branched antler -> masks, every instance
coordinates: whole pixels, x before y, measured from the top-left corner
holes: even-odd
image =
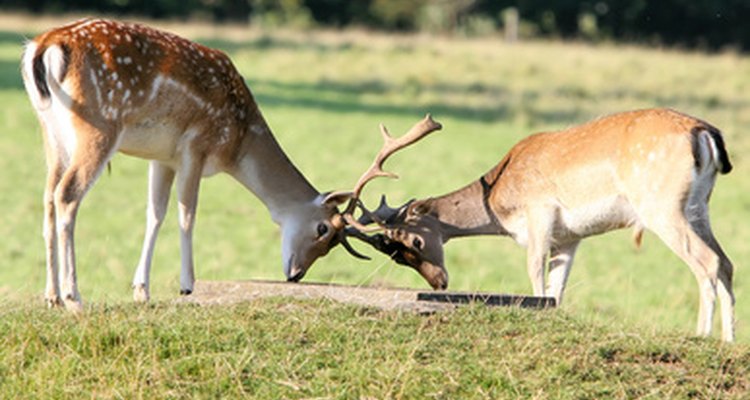
[[[370,181],[378,177],[385,177],[398,178],[397,174],[383,170],[383,164],[390,156],[399,150],[407,147],[425,137],[429,134],[442,128],[441,124],[433,120],[429,113],[421,121],[417,123],[405,134],[398,138],[393,138],[383,124],[380,125],[380,131],[384,141],[380,151],[370,167],[359,179],[353,191],[353,198],[358,199],[364,186]]]
[[[359,179],[352,192],[335,192],[328,195],[329,197],[344,196],[349,198],[349,203],[338,219],[336,224],[339,231],[338,240],[352,255],[358,258],[369,259],[369,258],[355,251],[347,241],[347,236],[353,236],[370,244],[380,251],[387,250],[382,234],[369,236],[365,233],[373,232],[384,229],[384,219],[379,213],[382,207],[387,207],[383,201],[380,208],[373,214],[365,208],[360,199],[361,192],[366,184],[377,177],[385,177],[398,178],[396,174],[382,170],[386,159],[399,150],[416,142],[429,134],[442,128],[441,124],[434,121],[428,113],[421,121],[416,124],[402,137],[394,138],[390,135],[385,127],[381,124],[380,129],[384,142],[382,147],[370,167]],[[362,211],[364,223],[357,221],[353,216],[353,212],[359,206]],[[371,228],[366,227],[371,223],[375,223],[377,227]]]
[[[378,177],[388,177],[398,179],[398,174],[383,170],[383,164],[394,153],[420,140],[429,134],[442,128],[441,124],[433,120],[429,113],[422,120],[417,123],[405,134],[398,138],[392,137],[384,125],[380,124],[380,129],[384,142],[379,152],[371,165],[359,179],[352,192],[352,196],[347,206],[342,215],[348,224],[361,232],[374,231],[360,223],[351,215],[359,204],[363,211],[367,214],[367,210],[361,205],[360,197],[362,190],[367,183]],[[377,219],[372,219],[377,223]]]

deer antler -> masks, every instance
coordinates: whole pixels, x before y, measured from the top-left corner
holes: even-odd
[[[422,120],[417,123],[405,134],[398,138],[393,138],[383,124],[380,124],[380,131],[384,141],[383,146],[370,167],[359,179],[353,191],[353,198],[358,199],[364,186],[370,181],[378,177],[389,177],[397,179],[398,175],[394,173],[385,171],[382,168],[385,161],[394,153],[418,141],[429,134],[442,128],[441,124],[433,120],[430,114],[427,114]]]
[[[359,179],[352,192],[352,196],[347,206],[342,215],[348,224],[362,232],[370,231],[373,229],[368,228],[357,221],[352,215],[358,204],[367,213],[366,209],[361,204],[360,197],[362,190],[367,183],[378,177],[388,177],[397,179],[398,175],[394,173],[383,170],[383,164],[394,153],[420,140],[429,134],[442,128],[441,124],[433,120],[429,113],[422,120],[417,123],[405,134],[398,138],[393,138],[383,124],[380,125],[380,129],[384,142],[379,152],[371,165]]]

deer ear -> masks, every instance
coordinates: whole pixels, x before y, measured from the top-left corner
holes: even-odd
[[[353,198],[353,192],[349,191],[334,191],[336,192],[331,192],[321,195],[321,204],[331,207],[335,207],[348,201]]]
[[[430,205],[429,201],[412,201],[407,208],[407,216],[419,217],[429,213],[430,209]]]

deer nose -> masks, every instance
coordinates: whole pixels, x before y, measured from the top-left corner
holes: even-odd
[[[287,276],[287,281],[290,282],[299,282],[304,276],[306,271],[296,266],[293,266],[290,270],[288,275]]]
[[[439,270],[429,281],[434,290],[446,290],[448,286],[449,281],[447,273],[441,267]]]
[[[448,286],[448,282],[447,279],[439,279],[434,281],[430,282],[431,286],[432,286],[433,290],[446,290]]]

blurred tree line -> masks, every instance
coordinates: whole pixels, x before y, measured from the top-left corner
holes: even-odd
[[[711,49],[718,49],[728,46],[746,50],[750,48],[750,0],[599,0],[587,1],[565,0],[271,0],[0,0],[0,10],[25,10],[38,13],[82,12],[157,18],[177,18],[240,22],[269,26],[289,25],[299,28],[319,26],[340,28],[353,26],[392,31],[422,31],[445,34],[477,35],[494,35],[504,31],[508,38],[543,37],[571,38],[595,41],[608,40],[654,43]]]

